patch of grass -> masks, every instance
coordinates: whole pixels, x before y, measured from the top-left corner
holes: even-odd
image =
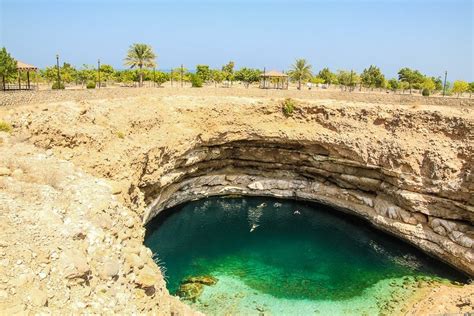
[[[12,131],[12,126],[8,123],[4,121],[0,120],[0,131],[3,132],[11,133]]]
[[[122,132],[120,131],[119,130],[116,134],[118,138],[123,139],[125,138],[125,134]]]
[[[291,116],[294,111],[296,106],[296,102],[292,99],[290,98],[288,98],[284,100],[282,104],[282,110],[285,116]]]

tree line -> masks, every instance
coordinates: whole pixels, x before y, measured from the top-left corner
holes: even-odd
[[[224,81],[227,85],[232,85],[236,81],[241,82],[245,87],[249,87],[252,83],[258,82],[263,71],[259,69],[245,67],[235,70],[235,63],[231,61],[217,69],[213,69],[208,65],[198,64],[193,72],[181,66],[167,71],[156,70],[156,55],[150,45],[137,43],[130,46],[123,64],[130,69],[118,70],[107,64],[97,66],[83,65],[79,68],[65,62],[59,68],[59,77],[57,65],[53,65],[40,70],[38,74],[33,74],[33,80],[39,79],[53,85],[52,88],[64,88],[64,84],[84,85],[88,88],[95,88],[97,84],[118,83],[142,86],[144,81],[152,82],[159,86],[166,82],[179,84],[190,83],[194,87],[201,87],[205,84],[221,85]],[[313,73],[311,65],[304,59],[297,59],[287,72],[290,80],[295,83],[300,90],[305,83],[310,88],[315,85],[326,87],[333,85],[338,86],[344,91],[350,91],[366,89],[382,89],[403,92],[417,90],[426,95],[443,91],[447,93],[460,95],[465,92],[474,93],[474,82],[469,83],[458,79],[452,84],[447,81],[445,86],[442,78],[424,75],[420,71],[406,67],[400,69],[396,78],[387,79],[378,66],[371,65],[359,73],[353,70],[338,70],[334,72],[327,67]],[[3,87],[8,83],[16,82],[19,75],[24,77],[27,75],[16,70],[16,62],[10,55],[4,47],[0,52],[0,71]]]

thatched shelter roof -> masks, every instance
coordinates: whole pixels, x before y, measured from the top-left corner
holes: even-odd
[[[21,71],[35,71],[39,69],[35,66],[24,63],[20,61],[17,61],[17,69]]]
[[[289,76],[281,72],[275,71],[277,70],[272,70],[261,74],[260,76],[263,77],[287,77]]]

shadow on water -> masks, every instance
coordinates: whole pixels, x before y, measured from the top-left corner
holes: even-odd
[[[443,279],[465,282],[467,277],[447,265],[432,258],[410,245],[376,229],[360,218],[343,213],[331,207],[315,203],[262,197],[245,197],[231,198],[215,197],[183,204],[168,210],[148,224],[145,243],[159,258],[166,267],[168,286],[171,293],[175,293],[182,279],[188,276],[212,274],[227,275],[238,278],[248,286],[258,291],[278,298],[320,300],[342,300],[361,295],[364,290],[385,279],[412,277]]]

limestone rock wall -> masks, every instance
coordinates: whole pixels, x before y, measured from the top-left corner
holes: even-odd
[[[474,208],[470,203],[469,182],[464,182],[454,189],[440,187],[422,176],[399,172],[353,160],[330,156],[334,149],[331,145],[306,142],[293,143],[275,139],[271,142],[255,139],[228,142],[223,144],[207,144],[188,151],[183,155],[168,161],[170,171],[162,174],[157,182],[154,173],[143,175],[140,187],[148,207],[143,217],[145,223],[165,209],[187,201],[218,195],[249,195],[268,196],[315,201],[334,206],[340,210],[352,213],[364,218],[374,226],[399,237],[446,262],[474,276],[474,233],[472,226],[474,219]]]

